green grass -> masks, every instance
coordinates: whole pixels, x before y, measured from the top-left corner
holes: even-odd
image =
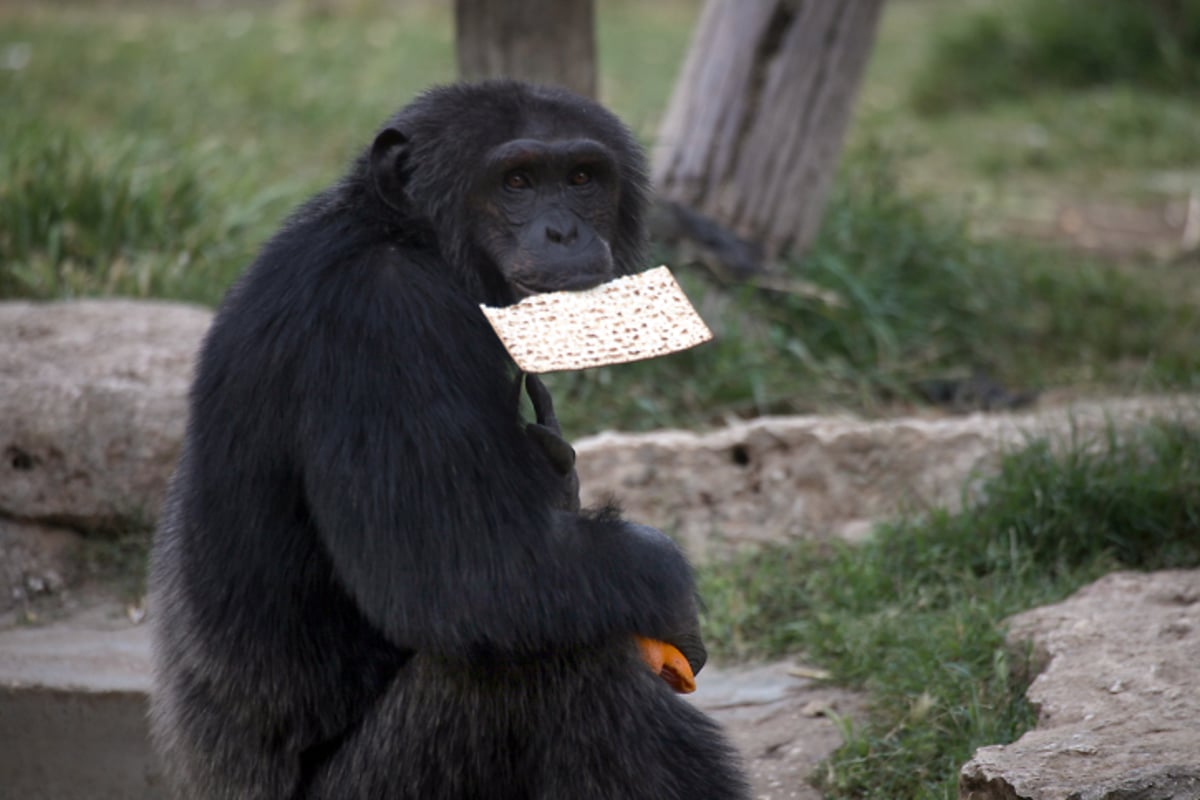
[[[364,2],[359,10],[332,16],[305,15],[286,5],[276,10],[198,11],[147,7],[90,9],[82,5],[0,10],[0,70],[0,297],[105,294],[166,297],[213,304],[291,208],[337,177],[383,119],[422,89],[454,78],[451,20],[447,4],[418,3],[382,8]],[[605,3],[598,23],[603,95],[649,140],[678,68],[696,9],[687,3],[665,2],[644,10],[629,2]]]
[[[140,605],[146,598],[149,567],[149,557],[152,540],[152,525],[123,531],[85,537],[77,555],[75,566],[90,586],[101,586],[115,598],[126,604]]]
[[[550,376],[564,426],[572,435],[607,427],[646,429],[671,426],[703,426],[728,417],[816,411],[833,407],[878,412],[913,400],[912,384],[921,379],[987,373],[1014,391],[1059,386],[1190,387],[1200,367],[1200,311],[1187,299],[1173,299],[1155,285],[1105,263],[1010,242],[980,241],[968,235],[963,218],[901,188],[889,152],[872,146],[849,154],[819,237],[807,258],[791,269],[809,288],[789,293],[726,288],[686,274],[685,286],[717,336],[715,343],[651,362]]]
[[[1200,93],[1177,82],[1136,80],[1131,77],[1065,86],[1056,67],[1032,73],[1009,52],[1012,46],[1031,46],[1028,37],[1015,34],[1026,15],[1091,14],[1099,7],[1098,24],[1108,24],[1113,7],[1135,12],[1155,4],[1126,0],[1108,0],[1098,5],[1087,0],[1020,1],[996,0],[913,0],[888,3],[851,131],[852,141],[883,137],[893,147],[909,154],[901,170],[904,184],[971,201],[966,210],[982,231],[1004,230],[1003,221],[1027,218],[1033,211],[1052,221],[1057,206],[1099,202],[1118,207],[1162,204],[1195,186],[1200,169],[1200,153],[1194,132],[1200,125]],[[978,44],[960,46],[961,55],[947,56],[947,46],[995,17],[1006,41],[999,51]],[[1106,39],[1087,39],[1088,25],[1060,28],[1056,34],[1075,38],[1082,47],[1110,47],[1120,51],[1130,46],[1116,30]],[[936,114],[921,111],[923,94],[946,95]],[[1010,84],[1020,88],[993,90],[992,83]],[[1185,63],[1194,71],[1199,62],[1194,54]],[[1195,8],[1196,0],[1185,0],[1180,7]]]
[[[996,177],[1030,171],[1048,178],[1067,178],[1083,169],[1092,176],[1115,164],[1153,172],[1183,169],[1200,165],[1200,149],[1196,145],[1197,102],[1185,96],[1151,92],[1120,86],[1091,90],[1047,92],[1017,100],[998,102],[979,114],[997,123],[995,130],[983,133],[985,146],[971,155],[970,167],[982,175]],[[949,130],[966,128],[977,116],[944,119],[943,124]]]
[[[0,296],[65,297],[94,294],[177,295],[203,300],[214,299],[210,288],[224,277],[211,274],[212,265],[248,256],[244,247],[238,247],[239,223],[222,215],[193,164],[173,158],[171,154],[129,144],[107,148],[90,145],[68,132],[49,134],[39,128],[9,130],[9,144],[0,169]]]
[[[412,11],[370,28],[361,18],[318,20],[282,13],[93,10],[71,7],[58,10],[15,14],[5,19],[4,40],[28,45],[31,58],[23,69],[0,73],[0,93],[11,113],[0,114],[0,140],[6,141],[5,173],[0,175],[5,215],[43,223],[28,225],[29,238],[12,242],[7,224],[0,228],[0,274],[10,273],[1,290],[38,296],[102,292],[214,302],[291,207],[335,176],[377,124],[427,83],[451,77],[449,29],[439,38],[430,35],[436,28]],[[156,230],[136,229],[116,245],[105,230],[130,207],[149,212],[162,205],[181,207],[159,213]],[[107,275],[110,260],[118,249],[125,259],[168,274],[151,280],[123,274]],[[130,169],[163,176],[158,184],[131,186]],[[63,251],[55,243],[64,229],[79,241],[79,247]],[[421,70],[396,69],[397,49]],[[181,196],[162,181],[193,187]],[[21,184],[47,187],[41,194],[30,195]],[[177,266],[186,252],[186,270]]]
[[[706,641],[719,658],[747,658],[803,651],[807,660],[830,670],[836,682],[866,690],[870,698],[869,720],[847,730],[849,741],[827,764],[820,780],[833,798],[955,798],[957,770],[978,746],[1012,741],[1032,724],[1034,713],[1023,698],[1030,667],[1025,654],[1011,652],[1004,643],[1004,618],[1024,609],[1056,601],[1117,566],[1147,569],[1200,565],[1200,430],[1165,420],[1125,434],[1065,442],[1034,441],[1006,456],[998,474],[981,485],[960,513],[941,511],[879,527],[870,541],[858,547],[804,543],[773,547],[701,570],[701,590],[710,608],[705,624]]]
[[[1072,89],[1121,84],[1174,92],[1193,92],[1200,87],[1200,3],[1196,0],[1165,0],[1157,3],[1138,0],[1020,0],[987,7],[958,21],[935,36],[931,56],[913,84],[914,103],[919,110],[934,112],[1028,95],[1053,87]]]

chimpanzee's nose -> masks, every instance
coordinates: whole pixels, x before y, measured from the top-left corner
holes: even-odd
[[[556,244],[571,245],[578,237],[577,225],[573,219],[563,216],[547,222],[545,229],[545,234],[548,241]]]

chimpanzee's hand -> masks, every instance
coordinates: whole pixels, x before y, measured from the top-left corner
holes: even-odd
[[[666,605],[670,610],[668,629],[656,631],[640,631],[636,633],[666,642],[677,648],[687,661],[694,675],[699,673],[707,661],[707,652],[701,637],[699,616],[700,602],[693,589],[673,600]],[[659,546],[678,553],[678,545],[659,529],[637,523],[626,522],[631,532]]]
[[[580,510],[579,483],[575,467],[576,454],[573,448],[562,436],[560,427],[554,411],[551,395],[542,382],[533,373],[525,377],[525,386],[535,414],[536,422],[527,424],[525,430],[530,439],[534,441],[546,455],[551,465],[561,477],[560,488],[553,507],[569,511]]]
[[[692,603],[693,610],[686,623],[660,639],[675,647],[687,661],[693,676],[698,674],[707,662],[707,651],[701,637],[698,614],[694,610],[696,604]]]
[[[699,673],[707,661],[707,651],[700,635],[698,621],[694,628],[671,636],[666,641],[678,649],[683,655],[691,668],[694,675]]]

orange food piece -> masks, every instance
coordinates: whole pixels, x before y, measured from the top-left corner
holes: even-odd
[[[683,694],[694,692],[696,688],[695,677],[687,660],[677,648],[665,642],[640,636],[635,636],[642,659],[650,666],[651,670],[671,686],[675,692]]]

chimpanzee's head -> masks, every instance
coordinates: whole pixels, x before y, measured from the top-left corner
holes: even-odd
[[[370,152],[369,168],[376,193],[391,209],[407,218],[419,218],[433,230],[443,257],[472,285],[481,284],[489,302],[511,302],[533,293],[591,288],[616,276],[641,270],[645,246],[644,218],[648,192],[645,155],[626,127],[602,106],[567,91],[509,81],[489,81],[430,90],[398,113],[378,135]]]

